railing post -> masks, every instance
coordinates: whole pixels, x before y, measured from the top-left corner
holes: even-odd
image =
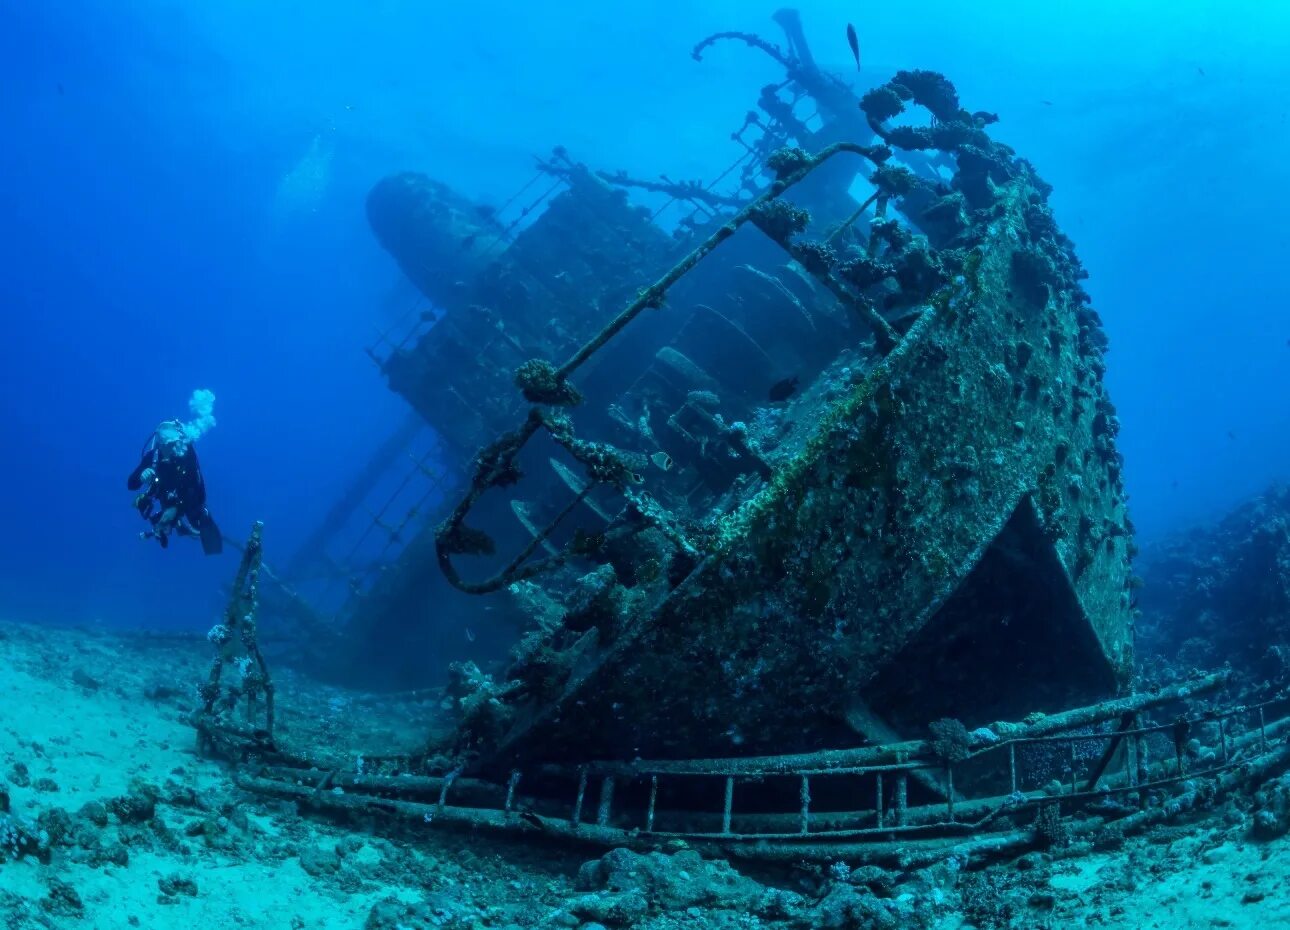
[[[883,774],[879,771],[876,776],[876,822],[879,829],[883,828],[884,824],[884,813],[883,806],[884,802],[883,793]]]
[[[1226,728],[1226,717],[1220,717],[1219,722],[1222,757],[1224,765],[1228,764],[1229,760],[1229,752]]]
[[[947,793],[947,813],[949,822],[954,822],[955,815],[954,798],[954,789],[953,768],[952,764],[947,762],[945,770],[946,771]]]
[[[1190,721],[1180,715],[1174,723],[1172,732],[1178,769],[1179,778],[1186,776],[1185,743],[1190,730]]]
[[[810,823],[810,805],[811,799],[809,777],[803,774],[800,778],[799,794],[800,808],[799,829],[802,835],[809,833]]]
[[[1077,760],[1075,744],[1075,740],[1071,739],[1068,743],[1069,754],[1069,762],[1071,773],[1071,791],[1073,796],[1078,793],[1077,768]]]
[[[733,776],[726,776],[725,783],[722,824],[722,833],[728,835],[731,831],[734,780]]]
[[[457,775],[456,769],[445,776],[437,802],[437,812],[442,813],[445,807],[449,790]]]
[[[1138,787],[1139,808],[1144,809],[1148,806],[1147,792],[1143,788],[1148,744],[1139,736],[1134,737],[1134,758],[1135,782]]]
[[[1009,744],[1009,759],[1010,781],[1010,793],[1014,794],[1018,791],[1017,770],[1016,745],[1015,742]]]
[[[1140,754],[1140,743],[1141,737],[1136,733],[1129,737],[1129,744],[1126,748],[1126,782],[1136,787],[1141,783],[1141,773],[1138,761]],[[1142,717],[1136,711],[1132,717],[1132,729],[1137,730],[1142,726]]]
[[[906,773],[902,771],[897,776],[895,796],[895,826],[904,826],[905,813],[907,806],[907,777]]]
[[[600,791],[599,806],[597,814],[597,826],[608,826],[611,813],[614,791],[614,776],[608,775],[602,779]]]
[[[652,775],[646,821],[646,832],[653,832],[655,819],[655,815],[658,784],[658,779],[657,775]]]
[[[1261,704],[1258,709],[1259,721],[1261,752],[1266,752],[1268,747],[1267,740],[1264,708]]]
[[[585,767],[579,768],[579,780],[575,802],[571,818],[571,824],[576,827],[580,824],[587,785],[587,771]]]
[[[518,769],[512,771],[508,782],[506,799],[505,804],[505,812],[509,814],[512,812],[513,807],[515,790],[520,780],[521,774]]]
[[[1143,783],[1144,777],[1149,760],[1150,752],[1150,747],[1149,742],[1140,736],[1138,739],[1138,750],[1136,763],[1138,774],[1138,782],[1140,786]]]

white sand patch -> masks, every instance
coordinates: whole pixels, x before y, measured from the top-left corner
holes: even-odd
[[[133,777],[143,777],[160,782],[173,767],[195,763],[193,731],[178,719],[178,713],[146,703],[140,695],[128,699],[107,685],[91,691],[63,679],[36,677],[25,668],[8,665],[0,670],[0,775],[17,762],[27,765],[33,783],[44,776],[55,781],[60,791],[50,794],[16,786],[12,791],[16,809],[51,803],[73,810],[89,800],[124,793]],[[48,671],[71,677],[73,669],[93,667],[93,656],[79,656],[80,664],[72,662],[73,654],[54,653],[66,661]],[[207,778],[220,774],[212,764],[201,766]]]
[[[159,787],[168,782],[189,787],[198,795],[229,790],[228,772],[196,755],[194,733],[184,720],[184,700],[151,700],[143,695],[148,683],[165,678],[198,680],[205,667],[196,651],[189,667],[176,668],[169,655],[132,654],[112,637],[87,631],[47,630],[0,623],[0,784],[7,783],[13,813],[32,823],[40,812],[57,806],[74,815],[84,804],[125,794],[136,777]],[[419,899],[421,889],[368,881],[363,889],[341,890],[335,881],[306,873],[298,858],[273,851],[291,831],[298,846],[334,849],[343,833],[296,819],[248,809],[240,849],[206,849],[199,838],[187,841],[182,855],[155,848],[130,848],[128,866],[83,864],[58,849],[51,865],[30,856],[0,866],[0,917],[0,927],[20,914],[45,920],[41,902],[56,879],[72,886],[84,905],[84,917],[55,917],[53,925],[108,930],[135,928],[234,926],[253,928],[360,928],[375,901],[393,894],[406,902]],[[213,812],[161,805],[157,816],[178,837]],[[379,850],[367,843],[350,854],[354,875],[375,875],[383,860]],[[162,895],[159,880],[177,875],[195,881],[198,895]]]

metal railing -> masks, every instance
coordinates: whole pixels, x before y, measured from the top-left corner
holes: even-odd
[[[504,784],[463,775],[460,769],[442,777],[415,774],[416,759],[366,756],[364,772],[342,771],[304,762],[267,761],[244,777],[244,787],[315,804],[509,832],[537,829],[553,837],[606,845],[638,845],[675,838],[724,849],[827,849],[831,843],[854,850],[906,842],[965,841],[1017,844],[1018,817],[1048,808],[1067,820],[1090,814],[1111,821],[1169,812],[1163,795],[1198,791],[1186,782],[1236,783],[1247,773],[1267,772],[1290,759],[1290,694],[1282,692],[1259,702],[1193,712],[1167,723],[1138,724],[1138,715],[1222,686],[1227,677],[1220,673],[1186,684],[1054,715],[1054,726],[1067,732],[1043,732],[1049,724],[994,724],[995,731],[1016,734],[970,750],[957,759],[938,757],[928,742],[909,742],[793,756],[591,763],[575,766],[540,765],[511,771]],[[1028,754],[1071,760],[1062,785],[1025,790]],[[851,782],[846,798],[868,797],[858,810],[816,809],[816,788],[825,779]],[[682,799],[718,795],[714,808],[667,807],[662,800],[669,789]],[[1092,765],[1080,766],[1080,744],[1091,744],[1103,750]],[[759,788],[758,802],[741,811],[737,804],[742,789]],[[915,789],[926,794],[939,788],[940,800],[911,804]],[[1120,726],[1100,732],[1068,732],[1109,724],[1118,718]],[[968,784],[984,787],[986,793],[968,798],[961,789]],[[763,790],[777,779],[779,791]]]
[[[922,757],[903,762],[866,765],[802,767],[787,773],[774,764],[752,769],[738,759],[691,764],[671,762],[592,763],[576,769],[576,792],[568,822],[575,828],[584,823],[585,800],[592,782],[599,781],[599,801],[594,823],[599,827],[611,826],[615,794],[630,783],[643,783],[649,787],[646,808],[616,825],[653,835],[712,839],[785,840],[809,836],[854,839],[913,834],[971,832],[987,828],[995,819],[1057,803],[1068,814],[1094,801],[1102,803],[1136,793],[1138,808],[1148,804],[1148,793],[1194,778],[1212,778],[1240,764],[1250,752],[1267,753],[1272,742],[1290,733],[1290,697],[1280,694],[1263,702],[1196,714],[1168,723],[1093,733],[1071,733],[1000,740],[954,761]],[[713,780],[721,783],[722,807],[712,821],[721,823],[717,830],[656,830],[661,779]],[[797,779],[798,810],[751,814],[750,821],[781,825],[794,815],[796,829],[731,829],[737,815],[734,804],[739,784],[764,782],[772,777]],[[826,812],[822,817],[826,825],[813,827],[812,778],[848,776],[868,782],[854,793],[872,797],[872,806],[860,810]],[[1071,761],[1060,794],[1046,789],[1021,791],[1025,776],[1020,751],[1028,747],[1056,748]],[[956,788],[955,773],[980,760],[996,761],[992,785],[1008,784],[1008,793],[968,799]],[[1103,766],[1081,789],[1077,745],[1099,743],[1107,756],[1124,746],[1118,778],[1108,778]],[[1204,748],[1213,754],[1213,763],[1189,766],[1185,741],[1205,723],[1217,727],[1217,742]],[[921,773],[944,781],[944,801],[911,808],[908,784]],[[1157,760],[1148,759],[1146,748],[1155,735],[1165,735],[1173,753]],[[1230,722],[1244,718],[1250,726],[1238,736],[1230,734]],[[523,776],[518,769],[510,777],[512,792]],[[1267,720],[1270,707],[1282,709],[1271,723]],[[547,767],[545,774],[570,774],[564,769]],[[837,827],[836,823],[871,825]]]

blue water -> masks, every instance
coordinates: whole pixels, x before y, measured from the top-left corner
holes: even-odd
[[[193,388],[214,389],[219,426],[199,443],[214,515],[231,535],[264,518],[271,553],[289,554],[405,410],[361,350],[410,292],[366,228],[362,198],[375,180],[397,169],[423,170],[482,200],[499,203],[532,174],[531,156],[559,143],[593,165],[649,176],[710,177],[735,157],[727,138],[776,68],[742,46],[719,46],[698,65],[688,57],[693,43],[714,30],[745,29],[781,41],[770,15],[780,4],[758,2],[494,3],[365,2],[28,2],[0,0],[0,308],[0,450],[0,613],[7,618],[205,628],[233,562],[202,557],[196,546],[143,544],[123,481],[156,422],[183,414]],[[1290,194],[1282,161],[1290,145],[1290,7],[1268,2],[925,2],[920,4],[803,2],[802,14],[819,61],[867,87],[908,66],[943,70],[957,85],[966,107],[999,112],[998,132],[1055,184],[1054,208],[1092,274],[1088,285],[1113,340],[1108,380],[1121,417],[1133,516],[1147,539],[1216,513],[1273,480],[1290,478]],[[858,24],[865,62],[857,77],[843,34],[847,20]]]

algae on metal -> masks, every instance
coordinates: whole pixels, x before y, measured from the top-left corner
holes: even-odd
[[[659,598],[621,597],[628,608],[563,650],[528,650],[508,675],[526,684],[508,691],[500,741],[464,741],[498,765],[518,758],[803,751],[876,738],[946,714],[982,721],[1104,696],[1126,683],[1132,659],[1130,580],[1131,535],[1114,444],[1116,419],[1102,383],[1104,335],[1078,281],[1083,271],[1046,205],[1048,188],[1025,162],[984,135],[986,120],[959,110],[952,85],[930,72],[902,72],[877,98],[883,117],[912,99],[937,115],[932,130],[889,129],[870,113],[875,131],[895,147],[941,148],[959,162],[952,181],[938,186],[878,157],[872,183],[928,241],[872,224],[868,249],[854,260],[874,263],[882,235],[893,262],[914,256],[946,280],[933,290],[900,282],[918,306],[896,318],[900,339],[844,397],[828,402],[805,390],[792,409],[815,433],[792,458],[770,456],[770,480],[699,534],[701,559]],[[767,207],[757,204],[743,212],[848,306],[873,307],[864,289],[839,285],[826,249],[795,240],[810,220],[766,221]],[[781,177],[812,163],[809,155],[777,153]],[[635,519],[665,527],[669,516],[636,506]],[[575,358],[587,358],[610,338],[595,337]],[[620,579],[623,593],[640,585]]]

